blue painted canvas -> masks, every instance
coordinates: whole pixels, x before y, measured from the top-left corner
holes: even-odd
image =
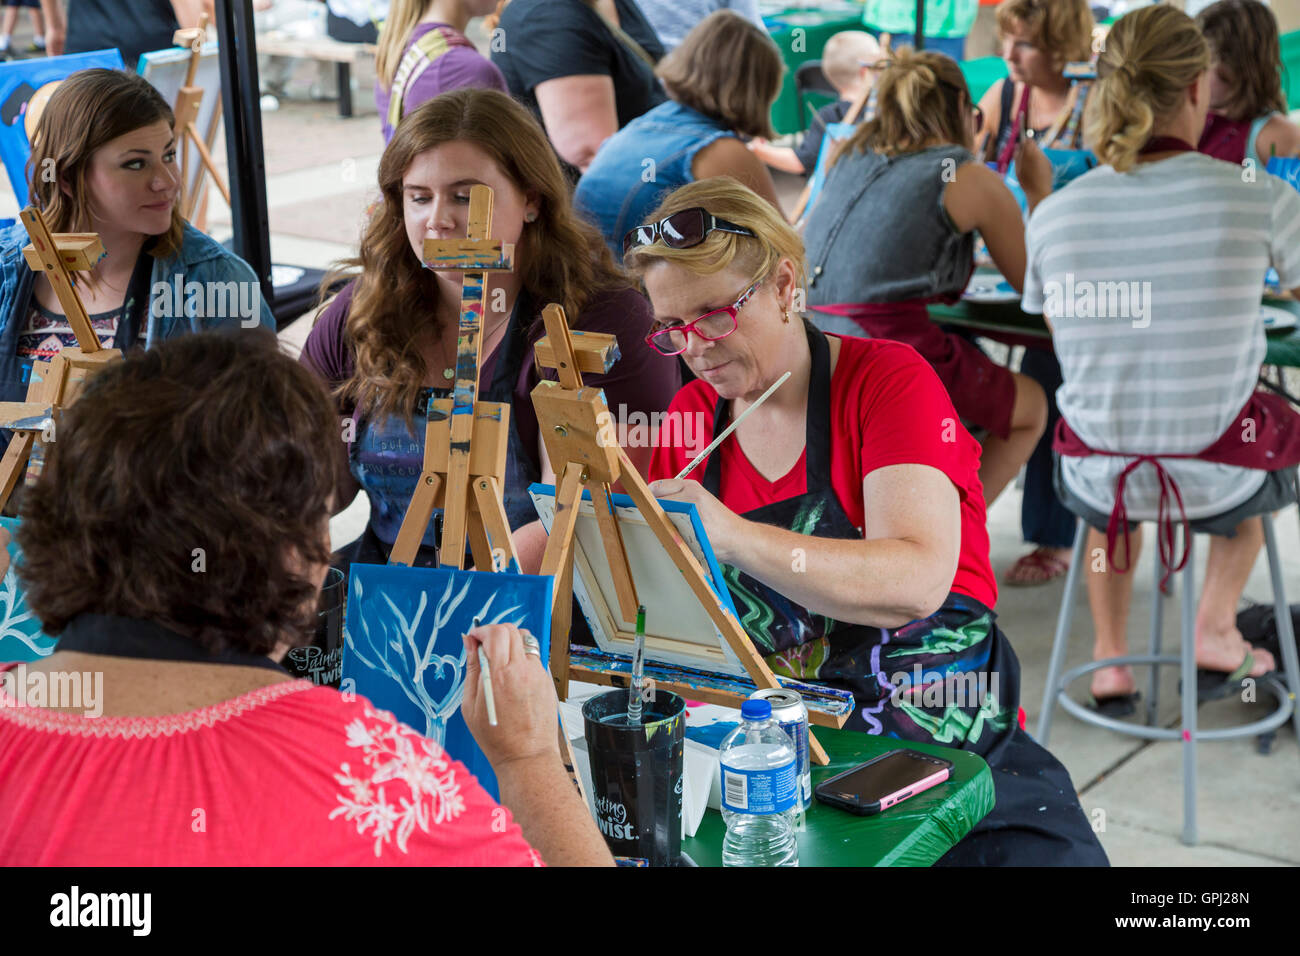
[[[19,206],[24,208],[28,203],[26,164],[30,155],[30,147],[24,121],[28,104],[43,86],[63,80],[76,71],[92,68],[123,69],[123,63],[120,52],[116,48],[54,57],[46,57],[0,62],[0,156]]]
[[[13,537],[20,523],[18,519],[0,517],[0,538],[4,539],[7,560],[0,586],[0,663],[31,662],[47,656],[53,652],[58,639],[43,634],[40,622],[27,606],[15,569],[21,558],[21,552]]]
[[[483,624],[509,623],[530,631],[541,645],[543,663],[548,662],[554,577],[389,565],[352,564],[349,575],[341,688],[364,696],[422,734],[439,742],[452,757],[462,762],[494,798],[499,795],[495,775],[459,713],[464,690],[466,655],[462,638],[477,617]]]

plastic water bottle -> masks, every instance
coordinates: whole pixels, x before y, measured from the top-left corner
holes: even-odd
[[[769,701],[745,700],[741,709],[742,723],[723,739],[720,750],[720,765],[723,817],[727,827],[722,856],[724,866],[798,866],[798,851],[791,815],[798,802],[797,757],[793,741],[772,717]]]

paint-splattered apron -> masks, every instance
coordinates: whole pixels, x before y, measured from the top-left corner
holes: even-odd
[[[1064,767],[1018,727],[1019,664],[1009,642],[997,627],[995,613],[973,598],[953,592],[935,614],[894,629],[844,623],[813,612],[732,566],[723,568],[741,623],[775,673],[851,690],[857,705],[845,728],[867,733],[964,749],[981,755],[993,769],[997,805],[977,827],[939,862],[957,864],[1104,865],[1107,861],[1083,813]],[[839,502],[831,485],[830,353],[825,335],[808,325],[812,367],[806,429],[806,493],[744,513],[744,518],[820,538],[862,538]],[[714,453],[706,466],[703,486],[720,498],[722,455]],[[714,437],[728,424],[729,402],[719,401],[715,412]]]

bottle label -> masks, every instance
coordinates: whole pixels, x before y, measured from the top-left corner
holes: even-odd
[[[782,813],[794,807],[798,795],[796,765],[794,761],[784,767],[761,770],[743,770],[721,765],[722,785],[722,802],[725,809],[731,812],[755,814],[767,814]]]

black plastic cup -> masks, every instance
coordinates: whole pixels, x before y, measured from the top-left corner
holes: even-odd
[[[679,865],[682,821],[685,709],[682,697],[661,691],[643,705],[641,724],[629,726],[625,721],[630,691],[621,688],[590,699],[583,706],[586,740],[591,766],[593,798],[598,826],[614,856],[647,859],[651,866]]]
[[[296,678],[311,680],[318,685],[339,688],[341,681],[341,669],[343,649],[342,633],[346,592],[346,574],[338,568],[330,568],[323,586],[318,605],[318,626],[312,643],[291,649],[281,664]]]

